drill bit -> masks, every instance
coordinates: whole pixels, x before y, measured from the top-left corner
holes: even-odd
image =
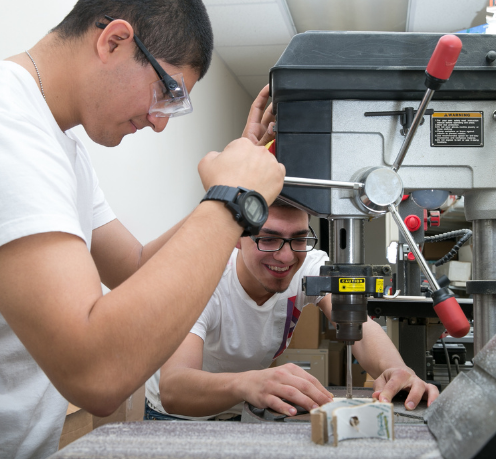
[[[346,398],[348,399],[352,399],[352,347],[352,343],[347,342],[347,360],[346,389]]]

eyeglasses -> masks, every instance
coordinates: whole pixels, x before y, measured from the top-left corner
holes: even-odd
[[[151,84],[152,101],[148,112],[158,117],[175,117],[191,113],[193,109],[189,95],[185,85],[182,72],[171,76],[164,70],[138,37],[135,34],[133,38],[138,47],[143,53],[157,74],[159,79]],[[97,21],[95,24],[98,28],[103,29],[108,25]],[[105,19],[111,22],[115,20],[109,16],[105,15]]]
[[[258,250],[264,252],[276,252],[282,249],[285,243],[289,243],[291,250],[295,252],[308,252],[314,249],[318,241],[318,239],[313,229],[309,226],[312,236],[313,237],[304,237],[286,238],[269,236],[263,237],[250,236],[251,238],[257,245]]]

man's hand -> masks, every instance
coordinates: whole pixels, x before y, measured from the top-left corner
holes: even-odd
[[[275,138],[273,128],[275,121],[275,117],[272,111],[272,103],[265,109],[269,96],[269,85],[266,85],[261,91],[253,103],[250,110],[245,128],[242,134],[242,137],[247,137],[253,144],[263,146]]]
[[[211,152],[202,159],[198,167],[202,182],[206,191],[213,185],[223,185],[236,187],[241,186],[258,192],[263,195],[269,205],[274,201],[282,189],[285,173],[285,169],[265,147],[253,145],[249,140],[242,138],[229,143],[222,153]]]
[[[408,390],[409,394],[405,402],[405,406],[407,410],[412,410],[416,408],[421,399],[427,400],[427,406],[430,406],[434,400],[438,397],[439,393],[438,389],[433,385],[425,382],[415,375],[414,371],[407,367],[401,367],[399,368],[391,368],[383,372],[381,376],[375,380],[373,398],[377,398],[382,402],[391,402],[394,396],[401,390]]]
[[[257,370],[240,373],[238,390],[240,398],[259,408],[270,408],[278,412],[291,416],[295,415],[297,410],[282,399],[284,399],[309,411],[333,400],[333,395],[324,388],[317,379],[296,365],[290,363],[284,365],[263,370]]]

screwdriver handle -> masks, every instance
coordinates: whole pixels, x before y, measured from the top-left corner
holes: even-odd
[[[435,90],[439,89],[440,85],[449,79],[462,49],[462,42],[458,36],[449,34],[441,37],[438,42],[428,64],[426,71],[426,80],[425,85],[430,89]]]
[[[459,304],[452,293],[445,287],[433,292],[432,297],[434,305],[434,310],[450,335],[456,338],[460,338],[466,335],[470,330],[470,325]]]
[[[434,94],[450,76],[452,72],[462,48],[462,42],[456,35],[444,35],[439,39],[429,62],[425,73],[426,75],[425,85],[427,90],[415,115],[410,129],[409,129],[399,152],[392,166],[392,170],[397,172],[401,166],[419,125],[430,102]]]

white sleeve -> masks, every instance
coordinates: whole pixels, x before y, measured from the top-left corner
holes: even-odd
[[[2,170],[0,185],[0,246],[18,238],[36,233],[52,231],[61,231],[74,234],[84,239],[79,223],[76,204],[77,196],[77,184],[75,175],[67,156],[51,135],[32,119],[25,119],[19,116],[10,118],[1,114],[0,121],[2,127],[0,137],[0,162]]]
[[[98,179],[94,170],[93,171],[94,188],[93,197],[93,230],[98,228],[115,219],[116,217],[106,200],[104,194],[99,185]]]
[[[302,272],[301,277],[310,276],[316,276],[320,275],[320,267],[324,265],[329,259],[328,255],[323,251],[318,250],[314,250],[309,252],[305,261],[301,269]],[[321,301],[324,296],[305,296],[304,305],[311,303],[317,305]]]
[[[218,323],[220,319],[220,310],[221,306],[220,304],[218,291],[216,290],[207,304],[207,305],[197,321],[189,332],[201,337],[200,338],[204,341],[209,330],[212,330]]]

